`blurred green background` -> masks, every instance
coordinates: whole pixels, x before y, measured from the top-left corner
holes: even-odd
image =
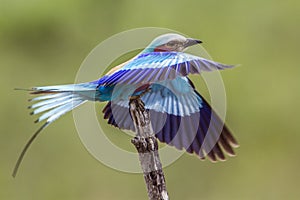
[[[243,64],[239,68],[222,72],[227,93],[228,106],[227,121],[239,141],[238,156],[221,163],[213,164],[207,161],[202,162],[194,156],[185,155],[173,164],[164,169],[167,181],[167,186],[171,199],[205,199],[209,200],[222,199],[252,199],[299,199],[300,195],[299,119],[300,105],[300,58],[299,54],[300,16],[300,2],[296,0],[278,1],[280,0],[251,1],[239,0],[217,1],[156,1],[97,1],[85,0],[45,1],[0,0],[0,63],[1,71],[0,86],[1,90],[0,113],[0,200],[38,200],[68,199],[77,200],[116,199],[147,199],[144,181],[141,174],[129,174],[116,171],[102,165],[89,154],[81,143],[75,129],[71,114],[67,115],[45,130],[29,151],[16,179],[11,178],[12,169],[23,145],[37,127],[33,122],[35,118],[28,115],[27,109],[29,96],[26,92],[14,91],[15,87],[29,88],[38,85],[49,85],[73,82],[79,66],[88,53],[99,43],[114,34],[132,28],[150,26],[155,26],[173,29],[204,41],[203,45],[214,59],[221,62]],[[120,136],[120,143],[131,145],[128,137]]]

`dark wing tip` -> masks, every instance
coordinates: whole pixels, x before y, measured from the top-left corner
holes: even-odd
[[[238,144],[236,140],[226,126],[224,124],[224,127],[220,136],[217,142],[210,152],[209,151],[208,156],[212,162],[220,161],[224,161],[226,160],[225,153],[229,156],[231,157],[236,156],[236,153],[234,152],[234,148],[238,147]]]

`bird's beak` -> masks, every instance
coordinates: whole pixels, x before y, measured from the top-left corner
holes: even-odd
[[[202,43],[202,41],[195,39],[191,38],[187,38],[187,40],[185,44],[184,45],[185,48],[187,48],[187,47]]]

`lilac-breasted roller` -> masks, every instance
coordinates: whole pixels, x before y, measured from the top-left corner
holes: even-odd
[[[115,67],[98,80],[85,83],[75,84],[40,87],[35,87],[31,89],[31,94],[41,95],[30,100],[35,103],[30,106],[33,115],[41,114],[36,122],[46,121],[35,133],[30,139],[23,150],[17,162],[14,172],[15,175],[25,153],[28,148],[37,135],[45,128],[60,117],[75,108],[88,101],[108,102],[103,110],[104,116],[108,123],[121,129],[125,129],[134,131],[134,125],[130,116],[129,109],[129,98],[133,96],[139,96],[144,103],[146,109],[149,109],[153,128],[155,135],[160,141],[176,147],[178,149],[184,149],[188,152],[197,154],[202,160],[207,155],[211,161],[225,160],[224,152],[230,155],[234,155],[233,147],[238,145],[235,139],[223,122],[201,95],[197,92],[192,82],[188,77],[189,74],[198,74],[206,71],[221,70],[233,67],[182,52],[188,47],[202,42],[199,40],[188,38],[178,34],[164,34],[154,39],[143,51],[133,58]]]

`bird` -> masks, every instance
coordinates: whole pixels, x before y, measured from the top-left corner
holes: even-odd
[[[113,68],[100,78],[89,82],[74,84],[36,87],[29,89],[30,93],[37,96],[31,99],[32,104],[29,108],[32,115],[40,114],[35,123],[44,121],[42,126],[35,132],[26,144],[21,153],[14,168],[13,174],[14,178],[27,150],[39,133],[64,114],[89,101],[107,103],[102,112],[107,123],[120,129],[136,131],[129,111],[129,98],[134,97],[139,97],[150,112],[151,121],[156,138],[160,141],[176,148],[196,155],[201,159],[209,158],[213,162],[226,160],[225,154],[235,156],[234,148],[238,147],[238,142],[224,122],[204,98],[196,89],[188,75],[227,69],[234,67],[233,65],[227,65],[183,52],[189,47],[203,43],[200,40],[186,37],[176,33],[168,33],[156,37],[148,46],[135,56],[127,61]]]

